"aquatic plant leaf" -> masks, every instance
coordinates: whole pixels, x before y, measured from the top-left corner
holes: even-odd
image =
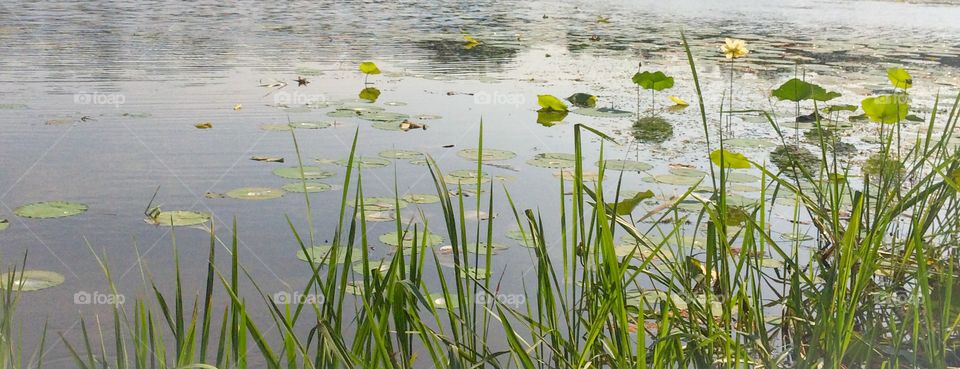
[[[441,200],[438,196],[430,194],[408,194],[403,197],[402,200],[407,202],[417,204],[428,204],[437,203]]]
[[[538,95],[538,104],[541,108],[540,111],[547,111],[564,112],[568,111],[568,106],[559,99],[551,95]]]
[[[211,219],[211,215],[205,212],[178,210],[173,211],[162,211],[154,215],[149,219],[153,224],[167,226],[186,226],[197,225],[205,223]]]
[[[363,62],[359,65],[359,69],[363,74],[373,75],[380,74],[381,70],[378,67],[374,62],[367,61]]]
[[[291,167],[275,168],[272,173],[280,177],[291,179],[318,179],[327,178],[335,175],[335,172],[318,167],[312,166],[303,166],[301,171],[301,167],[297,166]]]
[[[866,98],[862,100],[861,105],[865,114],[871,121],[890,124],[902,121],[906,116],[909,110],[909,100],[906,94],[893,94]]]
[[[354,158],[352,164],[354,168],[377,168],[389,166],[391,162],[385,159],[379,158],[359,157],[361,158]],[[335,164],[346,167],[350,163],[349,158],[345,158],[336,161]]]
[[[585,93],[575,93],[566,99],[573,105],[577,107],[584,108],[592,108],[596,106],[596,102],[597,100],[596,96]]]
[[[824,112],[829,113],[843,111],[855,112],[859,107],[856,105],[844,104],[839,105],[831,105],[820,110]]]
[[[213,126],[212,122],[206,121],[204,122],[200,122],[195,124],[194,127],[198,129],[209,129],[213,128]]]
[[[378,154],[381,158],[391,159],[410,160],[417,159],[421,159],[425,157],[425,154],[419,151],[410,150],[394,149],[390,149],[382,151]]]
[[[41,219],[50,218],[55,218],[71,216],[81,214],[88,210],[88,206],[81,203],[58,201],[50,201],[48,202],[39,202],[21,206],[14,209],[14,213],[20,217]]]
[[[516,153],[507,150],[491,149],[482,149],[482,159],[484,162],[489,161],[508,160],[516,157]],[[476,161],[480,160],[480,149],[464,149],[457,152],[458,156],[465,159]]]
[[[547,127],[551,127],[562,121],[566,117],[568,113],[567,111],[540,110],[539,110],[537,113],[537,123]]]
[[[304,261],[312,261],[319,264],[342,264],[346,262],[348,252],[347,247],[343,247],[337,251],[335,260],[332,252],[334,248],[330,245],[317,245],[307,248],[305,253],[303,249],[298,250],[296,254],[297,258]],[[352,261],[360,258],[362,254],[362,250],[358,248],[352,248],[350,257]]]
[[[284,163],[284,158],[282,157],[259,156],[253,156],[249,159],[255,161],[270,162]]]
[[[40,290],[53,287],[62,284],[65,280],[64,276],[56,272],[40,270],[22,270],[24,271],[10,272],[0,274],[0,281],[4,281],[0,285],[0,289],[7,289],[7,282],[12,278],[13,282],[12,287],[14,291],[18,290],[24,292]]]
[[[593,117],[607,118],[630,117],[634,115],[634,113],[629,111],[620,110],[612,108],[606,107],[601,108],[582,108],[571,111],[576,114]]]
[[[751,166],[749,160],[742,154],[725,150],[726,149],[717,149],[710,153],[710,159],[716,166],[721,166],[721,158],[723,163],[726,168],[743,169],[750,168]]]
[[[312,182],[308,181],[306,182],[294,182],[288,183],[282,186],[281,189],[287,192],[297,192],[301,193],[306,192],[311,193],[320,192],[324,192],[332,190],[333,186],[329,184],[320,182]]]
[[[676,96],[668,96],[668,99],[678,106],[684,106],[684,107],[689,105],[689,103],[680,98]]]
[[[785,100],[796,102],[807,100],[824,101],[828,101],[841,96],[840,92],[826,91],[823,87],[795,78],[789,80],[776,89],[772,91],[772,95],[782,101]]]
[[[321,129],[330,127],[332,124],[331,122],[323,121],[300,121],[296,122],[292,122],[288,124],[289,127],[295,129]]]
[[[448,303],[450,309],[459,309],[459,303],[456,296],[449,295],[445,295],[441,292],[437,293],[431,293],[428,297],[431,303],[435,309],[444,310],[448,308]]]
[[[636,73],[632,78],[633,82],[643,88],[648,90],[661,91],[670,88],[674,86],[674,78],[666,75],[662,72],[658,71],[652,73],[647,71]]]
[[[442,236],[432,233],[426,234],[422,231],[418,231],[415,239],[413,230],[411,230],[405,233],[402,242],[404,248],[419,247],[425,242],[427,247],[431,247],[439,245],[443,240]],[[385,244],[396,247],[400,247],[401,243],[399,241],[397,232],[390,232],[379,236],[378,239]]]
[[[0,218],[0,231],[6,230],[10,225],[9,220],[7,219]]]
[[[757,138],[735,138],[731,139],[724,140],[724,144],[731,147],[752,148],[766,148],[773,147],[777,146],[777,144],[769,140]]]
[[[653,165],[644,162],[633,160],[606,160],[603,162],[605,170],[624,171],[646,171],[652,169]],[[601,164],[599,162],[595,164],[598,166]]]
[[[891,83],[895,88],[904,89],[908,89],[912,87],[912,77],[906,70],[902,68],[895,67],[887,69],[887,74],[888,78]]]
[[[261,187],[246,187],[232,190],[225,193],[224,195],[230,198],[246,200],[265,200],[278,198],[283,196],[284,192],[283,190],[275,188]]]
[[[630,215],[637,206],[644,200],[649,199],[654,197],[654,193],[650,190],[639,192],[629,198],[620,201],[616,203],[608,203],[607,205],[613,208],[617,215]]]
[[[527,161],[527,164],[534,166],[545,168],[552,168],[556,169],[563,168],[570,168],[574,167],[576,163],[576,159],[574,154],[562,153],[541,153],[536,155],[531,159]]]
[[[362,89],[358,95],[359,99],[367,100],[371,102],[375,102],[381,94],[380,90],[375,87],[369,87]]]

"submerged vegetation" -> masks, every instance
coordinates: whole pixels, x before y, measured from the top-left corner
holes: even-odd
[[[796,367],[943,368],[960,365],[960,317],[957,262],[960,156],[952,140],[958,119],[959,97],[944,116],[935,102],[922,137],[900,135],[913,81],[905,70],[890,70],[894,94],[866,98],[859,107],[875,127],[880,148],[862,168],[862,182],[855,182],[855,168],[825,142],[836,139],[824,130],[844,108],[812,114],[814,130],[803,139],[820,141],[820,153],[799,146],[782,127],[798,122],[757,111],[781,141],[774,148],[729,136],[722,123],[707,118],[695,61],[683,38],[707,146],[700,155],[710,171],[676,165],[647,182],[680,184],[686,190],[642,214],[639,205],[658,196],[647,188],[621,188],[624,173],[650,170],[645,162],[604,158],[603,146],[617,142],[612,136],[584,124],[574,125],[573,153],[538,153],[528,164],[558,171],[560,212],[547,214],[517,206],[508,189],[484,170],[484,164],[516,157],[513,152],[485,147],[482,122],[476,147],[456,152],[477,167],[446,172],[431,156],[415,150],[392,149],[366,159],[357,155],[358,133],[347,158],[336,162],[347,173],[337,186],[315,181],[334,174],[301,159],[296,126],[287,125],[300,162],[273,170],[274,175],[293,181],[282,188],[244,187],[222,194],[233,199],[264,200],[302,191],[309,220],[315,213],[309,193],[336,190],[343,192],[338,208],[326,207],[323,214],[337,220],[322,244],[311,222],[305,230],[288,220],[308,282],[282,297],[264,289],[245,270],[237,246],[244,231],[234,226],[228,255],[217,253],[218,236],[211,227],[205,285],[198,294],[184,289],[176,244],[173,287],[142,273],[151,297],[112,306],[109,317],[81,321],[81,340],[62,338],[79,368],[611,368]],[[14,314],[20,292],[57,285],[64,277],[17,267],[2,276],[4,288],[0,292],[0,368],[23,367]],[[436,193],[372,198],[364,194],[364,169],[389,165],[391,159],[426,163]],[[530,270],[518,294],[501,293],[502,273],[489,267],[495,254],[511,246],[492,241],[505,223],[511,227],[507,237],[530,251]],[[800,79],[792,79],[771,93],[802,108],[818,112],[834,93]],[[148,223],[177,227],[207,223],[211,214],[147,206]],[[770,230],[774,206],[790,208],[791,223],[799,225],[802,212],[816,228],[815,234],[777,235]],[[84,204],[45,202],[18,208],[17,216],[44,218],[74,215],[87,210]],[[550,126],[563,120],[570,107],[556,96],[539,95],[539,123]],[[333,113],[378,122],[395,122],[407,119],[379,109],[339,107]],[[639,141],[661,142],[673,134],[672,126],[654,114],[645,121]],[[673,78],[658,72],[633,77],[638,86],[657,91],[674,86]],[[748,53],[742,41],[728,40],[721,53],[732,61]],[[394,247],[392,257],[374,260],[368,252],[374,239]],[[771,149],[770,164],[735,151],[746,146]],[[391,221],[396,229],[384,235],[367,234],[368,221]],[[581,109],[595,109],[596,97],[584,93],[567,99]],[[583,155],[595,141],[601,141],[596,173]],[[114,275],[104,254],[96,257],[114,294]],[[739,195],[745,182],[759,183],[757,199]],[[495,216],[494,202],[507,201],[512,212]],[[467,50],[486,45],[464,33]],[[365,63],[359,69],[368,75],[381,73],[376,65]],[[374,101],[380,94],[366,88],[359,97]],[[429,222],[427,208],[439,213],[440,222]],[[721,120],[745,112],[725,108]],[[36,363],[43,367],[43,342]]]

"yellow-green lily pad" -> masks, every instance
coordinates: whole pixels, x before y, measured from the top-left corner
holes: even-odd
[[[81,214],[88,210],[87,204],[61,201],[50,201],[48,202],[39,202],[21,206],[14,209],[14,213],[19,216],[27,218],[35,218],[40,219],[66,217]]]

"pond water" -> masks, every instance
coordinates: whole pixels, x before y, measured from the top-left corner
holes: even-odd
[[[263,129],[289,122],[321,122],[321,129],[295,129],[304,163],[336,173],[324,181],[334,190],[310,194],[318,243],[329,242],[335,228],[345,167],[332,162],[347,157],[354,134],[359,133],[357,154],[370,159],[391,148],[430,153],[445,172],[477,169],[459,150],[475,148],[482,120],[485,148],[510,151],[483,168],[498,181],[495,241],[511,247],[494,256],[491,270],[504,270],[505,286],[518,286],[531,266],[531,252],[504,234],[517,226],[498,182],[505,184],[518,207],[542,212],[547,223],[556,226],[561,195],[556,170],[526,164],[539,153],[572,153],[574,123],[584,123],[612,135],[620,144],[604,144],[604,158],[635,160],[650,164],[649,170],[623,172],[623,191],[653,190],[658,198],[641,204],[642,213],[688,187],[669,184],[672,167],[710,170],[693,83],[680,40],[681,29],[688,35],[703,83],[707,116],[718,117],[731,66],[736,79],[733,101],[734,109],[768,109],[792,121],[794,105],[769,99],[769,91],[797,74],[844,95],[832,103],[856,104],[867,95],[889,90],[886,67],[903,66],[914,75],[914,115],[928,117],[936,94],[951,102],[960,87],[960,7],[933,3],[798,0],[768,3],[749,1],[571,1],[452,1],[233,3],[204,1],[194,4],[5,2],[0,7],[0,216],[9,220],[10,228],[0,231],[0,253],[8,265],[28,254],[27,268],[58,272],[66,278],[62,286],[23,294],[20,316],[26,328],[49,323],[49,330],[76,338],[78,317],[107,313],[108,305],[75,304],[75,294],[110,291],[91,249],[106,255],[120,290],[130,299],[145,295],[142,267],[160,283],[172,283],[172,231],[144,223],[144,211],[154,194],[162,209],[210,212],[219,235],[226,241],[236,219],[242,262],[267,292],[302,287],[309,277],[286,217],[303,233],[307,230],[304,195],[292,191],[279,198],[255,202],[217,196],[245,186],[278,188],[293,181],[272,174],[297,162],[290,131]],[[427,166],[391,159],[388,166],[363,168],[365,195],[379,197],[435,192]],[[640,115],[656,114],[670,124],[672,134],[653,133],[640,143],[631,131],[638,100],[631,78],[642,61],[644,70],[661,70],[677,78],[674,88],[653,97],[640,95]],[[537,95],[569,96],[581,92],[597,95],[597,106],[630,112],[618,117],[602,117],[572,113],[551,128],[537,123]],[[200,229],[181,228],[175,234],[188,292],[202,288],[209,235]],[[731,138],[743,139],[740,152],[761,161],[776,143],[774,129],[754,115],[734,117]],[[14,209],[24,204],[56,200],[79,202],[90,208],[82,215],[53,219],[32,219],[15,216]],[[877,126],[864,124],[844,129],[844,140],[856,149],[847,159],[860,164],[875,145],[866,139]],[[751,53],[731,65],[716,51],[726,36],[747,40]],[[390,114],[373,114],[361,119],[334,112],[346,108],[397,113],[427,128],[400,132]],[[775,232],[794,234],[791,207],[773,211]],[[72,365],[62,344],[52,344],[47,361],[53,367]],[[745,200],[758,198],[759,179],[747,176],[738,192]],[[418,207],[439,227],[439,206],[411,204],[403,213],[414,216]],[[356,65],[369,59],[385,73],[364,79]],[[395,230],[394,222],[373,222],[367,231],[375,237]],[[585,161],[592,166],[599,156],[599,142],[591,138]],[[373,240],[370,255],[384,257],[392,247]],[[380,90],[375,103],[357,98],[370,85]],[[693,103],[686,109],[670,109],[669,94]],[[477,47],[465,49],[462,31],[483,42]],[[253,156],[284,157],[285,163],[254,161]],[[36,344],[40,333],[28,328],[25,341]],[[606,188],[612,189],[620,173],[609,171]],[[800,223],[799,233],[813,235],[812,225]],[[210,130],[194,127],[210,121]],[[919,124],[905,130],[919,133]],[[559,237],[555,228],[546,239]],[[298,76],[310,82],[300,87]]]

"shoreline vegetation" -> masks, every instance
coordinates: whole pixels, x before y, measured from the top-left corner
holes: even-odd
[[[282,302],[248,275],[238,255],[235,223],[228,255],[217,254],[217,234],[211,229],[205,289],[184,292],[174,243],[176,281],[172,290],[142,275],[153,296],[113,305],[109,317],[81,320],[82,340],[53,337],[44,325],[40,348],[24,348],[18,344],[21,327],[15,317],[26,258],[6,275],[0,301],[0,368],[44,367],[44,346],[61,338],[79,368],[592,368],[698,368],[795,367],[944,368],[960,365],[960,286],[957,282],[960,155],[951,140],[957,127],[959,96],[944,117],[935,101],[924,136],[902,136],[900,128],[908,114],[910,74],[901,69],[890,69],[893,94],[864,98],[861,124],[875,125],[880,149],[863,168],[863,186],[850,183],[851,165],[840,160],[829,127],[851,106],[826,105],[835,93],[797,77],[772,92],[775,98],[795,102],[797,115],[810,118],[821,152],[810,152],[796,145],[777,117],[762,111],[734,109],[732,95],[719,120],[707,118],[694,58],[683,36],[707,144],[702,157],[712,163],[710,174],[643,223],[632,212],[651,192],[627,196],[619,181],[592,181],[586,177],[583,158],[586,140],[601,140],[599,177],[624,175],[619,169],[605,169],[602,145],[615,139],[584,124],[574,126],[572,172],[560,181],[560,213],[551,215],[516,207],[508,189],[483,177],[484,147],[482,121],[478,137],[476,176],[455,183],[427,156],[442,221],[401,221],[399,197],[375,208],[395,212],[394,257],[375,261],[368,254],[367,214],[355,134],[341,187],[340,220],[329,245],[317,245],[314,227],[298,229],[288,220],[312,278]],[[505,218],[519,229],[518,239],[531,249],[533,284],[524,279],[523,296],[501,295],[499,273],[486,269],[496,248],[493,217],[494,201],[507,201],[513,213]],[[729,150],[723,128],[732,115],[749,112],[764,116],[781,141],[768,164]],[[797,218],[806,213],[818,230],[807,259],[801,257],[801,242],[772,236],[769,215],[775,201],[786,201]],[[760,200],[746,205],[733,200],[729,178],[742,168],[762,172]],[[674,85],[670,76],[638,73],[638,86],[656,92]],[[314,216],[296,134],[290,130],[298,161],[308,220]],[[730,64],[748,51],[742,41],[729,40],[722,46]],[[106,257],[96,257],[113,292],[117,294]],[[179,225],[174,213],[155,211],[159,223]],[[557,116],[563,103],[554,97],[545,113]],[[254,304],[268,309],[267,316],[247,314]],[[216,259],[230,258],[229,269],[217,268]],[[691,229],[706,236],[693,240],[683,235]],[[559,228],[559,244],[545,230]],[[452,265],[453,279],[439,271]],[[680,209],[693,201],[698,211]],[[428,289],[427,275],[439,277]],[[441,236],[450,246],[437,247]]]

